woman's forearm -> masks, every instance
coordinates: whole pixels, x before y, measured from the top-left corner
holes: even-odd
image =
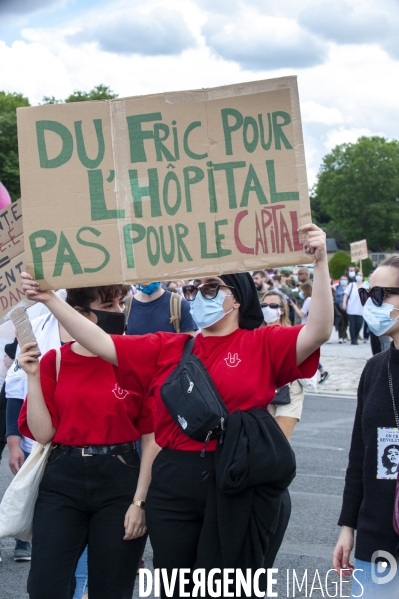
[[[68,333],[85,348],[94,354],[117,366],[117,357],[114,344],[110,336],[88,319],[81,315],[53,292],[48,292],[49,298],[45,303],[48,308]]]
[[[320,345],[329,339],[332,331],[334,316],[334,310],[330,284],[330,276],[327,261],[316,262],[314,269],[314,273],[312,297],[311,308],[309,311],[306,327],[307,331],[314,339]]]
[[[53,439],[56,431],[52,424],[51,416],[46,405],[43,395],[40,380],[40,373],[30,376],[28,374],[28,393],[27,416],[27,422],[30,430],[34,438],[40,443],[44,445]]]
[[[154,437],[154,433],[142,435],[141,440],[142,457],[139,476],[136,491],[134,496],[134,500],[145,500],[147,495],[149,485],[151,481],[151,473],[153,461],[161,449],[155,442]]]

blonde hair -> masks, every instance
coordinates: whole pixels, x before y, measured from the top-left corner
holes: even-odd
[[[277,290],[271,290],[266,293],[263,299],[269,296],[275,296],[279,298],[280,307],[281,313],[280,317],[277,324],[284,326],[291,326],[291,322],[290,322],[288,314],[289,312],[288,308],[288,304],[285,297],[283,293]]]

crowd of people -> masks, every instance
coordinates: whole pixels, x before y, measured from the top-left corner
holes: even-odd
[[[387,448],[377,478],[375,474],[378,431],[399,428],[399,377],[389,378],[399,364],[399,325],[393,311],[399,310],[399,258],[386,260],[365,284],[360,271],[351,265],[336,284],[328,272],[324,233],[314,225],[307,225],[305,250],[315,261],[311,267],[242,273],[160,283],[68,289],[65,294],[43,291],[30,275],[22,274],[26,296],[43,306],[44,313],[31,321],[37,342],[18,347],[17,339],[5,349],[7,370],[0,407],[6,415],[5,441],[9,448],[9,466],[15,475],[26,461],[34,441],[53,446],[40,487],[33,520],[33,543],[16,540],[14,560],[31,562],[28,584],[29,599],[81,599],[88,586],[91,599],[131,599],[148,534],[151,540],[154,567],[166,570],[170,577],[174,568],[241,568],[271,568],[282,541],[291,513],[288,487],[296,471],[289,440],[301,416],[305,391],[323,383],[329,375],[320,362],[319,347],[330,339],[334,324],[340,343],[371,339],[375,357],[368,361],[361,380],[340,520],[341,532],[334,553],[334,569],[349,576],[355,567],[350,558],[357,529],[356,568],[363,568],[363,597],[377,599],[380,590],[369,578],[374,551],[385,550],[398,557],[399,537],[392,525],[399,458],[399,443]],[[228,413],[203,439],[186,433],[188,416],[175,418],[166,401],[165,386],[179,373],[181,394],[193,417],[199,418],[202,384],[182,362],[199,359],[208,381],[207,394],[216,394]],[[233,466],[242,474],[233,480],[228,474]],[[398,590],[397,578],[392,588],[392,599]]]

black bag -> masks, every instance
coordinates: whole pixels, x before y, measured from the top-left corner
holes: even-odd
[[[289,391],[289,385],[286,385],[282,387],[277,389],[276,392],[275,396],[272,402],[270,403],[273,405],[287,405],[291,403],[291,399]]]
[[[180,363],[170,375],[161,388],[161,397],[166,407],[174,420],[185,434],[191,438],[206,443],[212,438],[220,437],[223,433],[229,412],[225,404],[215,388],[214,384],[201,360],[191,353],[195,341],[193,337],[186,342]]]

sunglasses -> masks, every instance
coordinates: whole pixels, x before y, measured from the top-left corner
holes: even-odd
[[[194,301],[199,290],[203,297],[209,300],[214,299],[217,295],[221,287],[225,287],[227,288],[234,289],[234,287],[222,284],[212,283],[208,283],[204,284],[197,285],[191,285],[183,286],[182,289],[184,297],[187,301]]]
[[[392,294],[399,295],[399,288],[381,287],[376,286],[370,289],[362,288],[358,288],[359,297],[362,305],[364,306],[368,298],[371,298],[372,302],[378,307],[381,307],[386,296]]]
[[[271,303],[269,304],[265,302],[264,301],[261,305],[262,308],[267,307],[271,308],[272,309],[276,309],[281,308],[280,304],[275,303]]]

